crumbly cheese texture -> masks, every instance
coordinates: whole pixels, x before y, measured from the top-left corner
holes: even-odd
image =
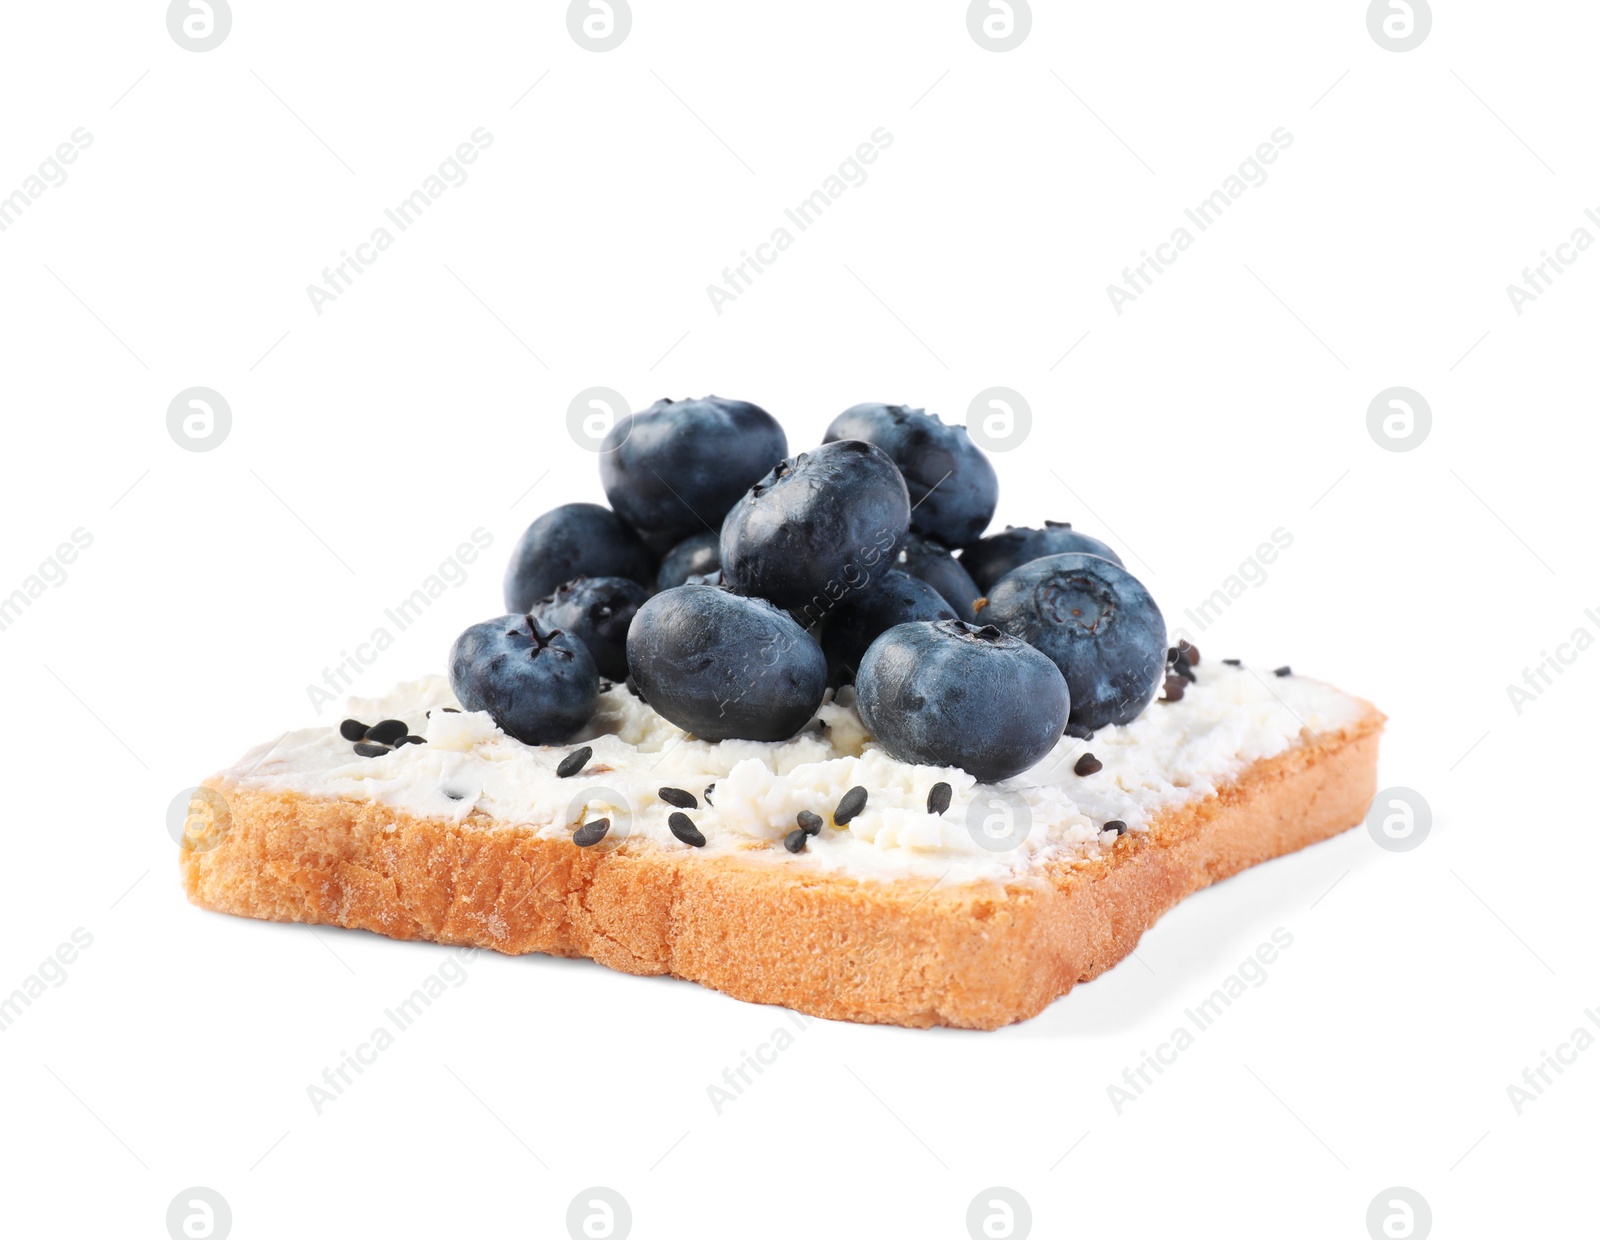
[[[486,713],[444,710],[459,706],[444,676],[403,683],[384,697],[350,699],[347,714],[369,724],[396,717],[427,739],[376,758],[359,757],[333,724],[290,732],[251,751],[218,778],[239,786],[375,802],[418,817],[486,821],[559,837],[598,817],[611,819],[604,848],[620,842],[687,850],[669,831],[661,788],[686,789],[700,802],[687,812],[706,838],[705,855],[733,853],[882,880],[921,875],[955,882],[1025,877],[1046,860],[1091,860],[1118,838],[1103,825],[1117,819],[1142,832],[1161,810],[1212,794],[1254,761],[1281,753],[1309,735],[1336,731],[1361,719],[1366,704],[1321,682],[1244,667],[1205,663],[1179,702],[1152,702],[1134,723],[1100,730],[1090,741],[1066,737],[1036,767],[1000,784],[981,785],[962,769],[905,764],[888,756],[864,730],[848,689],[824,704],[802,732],[785,742],[702,741],[682,731],[618,685],[603,693],[591,725],[565,745],[533,747],[506,736]],[[803,809],[819,814],[827,825],[798,855],[781,844]],[[850,787],[868,789],[867,807],[845,826],[835,826],[831,813]],[[591,745],[594,754],[579,775],[561,778],[556,766],[579,745]],[[927,813],[928,792],[940,781],[952,786],[951,804],[942,815]],[[1104,764],[1094,774],[1078,776],[1073,768],[1086,752]]]

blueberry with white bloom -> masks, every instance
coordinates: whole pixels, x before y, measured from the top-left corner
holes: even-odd
[[[856,673],[857,708],[868,731],[891,756],[907,763],[963,768],[987,784],[1017,775],[1039,763],[1060,740],[1072,705],[1066,682],[1053,662],[1033,647],[990,626],[978,627],[956,620],[911,622],[891,628],[870,646]]]
[[[542,515],[527,528],[513,552],[504,580],[505,605],[509,611],[525,613],[533,604],[555,591],[559,586],[578,577],[625,577],[649,588],[654,579],[653,560],[637,533],[613,511],[593,503],[568,503]]]
[[[1047,556],[1068,553],[1086,553],[1100,556],[1117,565],[1122,566],[1121,558],[1104,542],[1074,530],[1070,523],[1046,521],[1044,528],[1012,527],[967,546],[961,551],[960,562],[984,594],[1007,573],[1029,561]]]
[[[528,615],[507,615],[469,627],[455,640],[449,658],[449,681],[458,701],[468,711],[486,711],[505,733],[528,744],[545,745],[563,741],[588,723],[598,704],[599,675],[585,643],[574,636],[549,628]]]
[[[602,482],[613,509],[663,553],[687,535],[717,529],[730,508],[787,453],[787,437],[778,422],[762,408],[748,402],[709,396],[678,401],[662,399],[646,410],[619,420],[603,440],[600,461]]]
[[[632,682],[641,698],[666,719],[703,740],[738,739],[781,742],[796,734],[815,714],[827,685],[827,663],[819,644],[785,612],[763,599],[743,597],[716,586],[695,584],[659,592],[638,610],[628,634],[627,651]]]
[[[836,417],[824,436],[824,443],[852,439],[868,441],[883,449],[904,475],[913,506],[911,529],[950,546],[960,546],[979,538],[992,519],[998,499],[998,478],[986,454],[972,442],[964,425],[949,425],[922,409],[899,405],[870,403],[853,406]]]
[[[1034,559],[1011,571],[990,589],[984,619],[1041,650],[1060,668],[1072,693],[1071,723],[1088,730],[1132,722],[1150,702],[1164,679],[1168,632],[1161,611],[1143,585],[1125,569],[1095,554],[1073,553]]]
[[[797,614],[808,625],[822,618],[845,593],[864,588],[890,570],[907,534],[911,504],[901,472],[881,449],[860,440],[847,440],[827,444],[782,462],[752,487],[727,515],[722,528],[722,582],[736,593],[765,598]]]

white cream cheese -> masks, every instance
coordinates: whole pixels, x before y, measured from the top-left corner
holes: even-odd
[[[916,875],[959,882],[1022,876],[1044,858],[1082,859],[1116,842],[1103,825],[1117,819],[1139,832],[1164,808],[1208,795],[1252,762],[1290,749],[1306,733],[1332,732],[1361,718],[1364,703],[1318,681],[1207,662],[1177,703],[1153,702],[1131,725],[1101,729],[1089,742],[1066,736],[1038,766],[1001,784],[981,786],[960,769],[908,765],[886,755],[866,733],[846,689],[794,738],[784,742],[699,741],[671,724],[619,685],[603,694],[591,725],[565,745],[535,748],[505,736],[486,713],[445,711],[458,705],[442,675],[407,682],[382,698],[351,698],[347,714],[369,724],[396,717],[428,740],[376,758],[359,757],[334,725],[303,729],[256,748],[219,777],[244,787],[370,801],[418,816],[463,820],[475,810],[498,822],[565,837],[582,821],[610,817],[607,844],[626,837],[674,849],[687,848],[669,832],[661,787],[687,789],[701,804],[687,812],[707,839],[707,855],[743,850],[753,857],[881,879]],[[795,856],[780,843],[803,809],[818,813],[828,825]],[[831,826],[831,811],[856,784],[869,790],[868,806],[844,828]],[[567,779],[555,774],[560,760],[583,743],[594,749],[585,771]],[[929,790],[942,780],[953,787],[951,806],[939,817],[926,812]],[[1104,766],[1092,775],[1077,776],[1073,766],[1090,751]]]

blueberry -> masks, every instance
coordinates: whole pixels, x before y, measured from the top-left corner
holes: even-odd
[[[961,767],[982,782],[995,782],[1029,769],[1045,757],[1059,741],[1071,704],[1067,685],[1056,665],[1033,647],[988,625],[981,628],[956,620],[901,624],[879,637],[868,650],[857,671],[857,707],[867,729],[891,756],[909,763]]]
[[[998,478],[985,453],[970,441],[965,425],[950,426],[921,409],[898,405],[858,404],[836,417],[824,436],[824,443],[850,439],[872,442],[884,450],[903,473],[913,505],[910,529],[955,547],[978,539],[992,519],[998,498]]]
[[[931,585],[904,572],[890,571],[868,589],[847,594],[829,613],[822,628],[822,647],[828,661],[830,687],[852,683],[862,656],[877,637],[896,625],[919,620],[956,619],[956,613]]]
[[[507,611],[525,613],[537,601],[551,594],[562,584],[580,576],[629,578],[649,588],[654,578],[653,561],[636,533],[618,515],[598,504],[570,503],[549,511],[529,525],[512,554],[503,585]]]
[[[635,613],[649,596],[649,592],[635,581],[617,577],[580,577],[559,587],[554,593],[534,605],[530,613],[547,628],[556,628],[580,639],[588,649],[600,675],[621,682],[628,674],[626,640],[629,626]]]
[[[527,615],[508,615],[471,626],[457,638],[450,653],[449,678],[456,697],[466,710],[486,710],[501,729],[524,743],[541,745],[561,742],[588,722],[597,706],[599,677],[593,660],[582,641],[562,631],[549,629]]]
[[[662,553],[687,535],[717,528],[732,505],[787,453],[787,440],[781,425],[769,414],[754,404],[711,396],[680,401],[660,400],[643,412],[630,415],[615,424],[602,445],[601,475],[606,494],[616,512],[635,528],[648,534]]]
[[[642,699],[668,720],[703,739],[785,740],[797,733],[814,714],[826,690],[827,662],[818,644],[785,613],[763,599],[743,597],[710,585],[686,585],[659,593],[639,609],[628,634],[627,651],[633,682]]]
[[[1090,730],[1133,721],[1150,701],[1164,678],[1167,628],[1161,612],[1143,585],[1123,568],[1095,554],[1072,553],[1032,560],[1011,571],[991,588],[984,618],[1042,651],[1062,670],[1072,695],[1071,723]]]
[[[708,575],[720,569],[720,547],[719,534],[713,530],[704,530],[679,542],[668,551],[662,561],[656,577],[655,589],[664,590],[685,584],[691,577]]]
[[[1086,553],[1099,556],[1119,566],[1123,562],[1109,546],[1097,539],[1074,531],[1069,523],[1046,521],[1044,529],[1008,526],[1004,532],[992,535],[965,547],[960,553],[960,562],[982,593],[986,594],[1006,574],[1026,562],[1047,556],[1068,553]]]
[[[970,623],[977,622],[972,603],[983,594],[950,550],[942,544],[910,533],[895,567],[930,584],[950,605],[957,617]]]
[[[906,485],[894,463],[881,449],[862,441],[848,440],[828,444],[779,463],[733,507],[722,526],[722,582],[736,593],[763,597],[798,614],[807,625],[817,622],[848,591],[863,588],[891,567],[907,533],[911,510]]]

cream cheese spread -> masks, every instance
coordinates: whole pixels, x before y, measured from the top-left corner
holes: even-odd
[[[458,705],[445,677],[436,675],[402,684],[382,698],[351,698],[347,714],[369,724],[395,717],[426,739],[375,758],[359,757],[334,725],[295,730],[251,751],[218,778],[240,787],[367,801],[420,817],[463,821],[475,811],[492,822],[565,838],[582,822],[606,816],[613,823],[601,849],[625,840],[686,850],[668,829],[663,787],[686,789],[700,801],[688,814],[706,838],[705,854],[732,853],[881,880],[915,876],[954,882],[1023,877],[1046,859],[1087,860],[1117,841],[1104,824],[1116,820],[1141,833],[1161,810],[1209,795],[1251,763],[1290,749],[1307,735],[1336,731],[1362,718],[1366,704],[1320,681],[1207,662],[1178,702],[1152,702],[1132,724],[1102,729],[1089,741],[1066,736],[1036,767],[996,785],[980,785],[963,770],[906,764],[890,757],[866,734],[847,688],[832,696],[798,735],[784,742],[702,741],[682,732],[618,684],[604,693],[589,727],[562,746],[536,747],[505,736],[486,713],[444,710]],[[828,825],[797,855],[781,845],[803,809],[819,814]],[[867,807],[844,827],[832,826],[831,812],[850,787],[867,788]],[[583,772],[561,779],[555,767],[580,744],[593,747]],[[951,806],[940,816],[927,813],[928,793],[941,780],[952,786]],[[1094,753],[1102,769],[1081,777],[1073,769],[1084,753]]]

